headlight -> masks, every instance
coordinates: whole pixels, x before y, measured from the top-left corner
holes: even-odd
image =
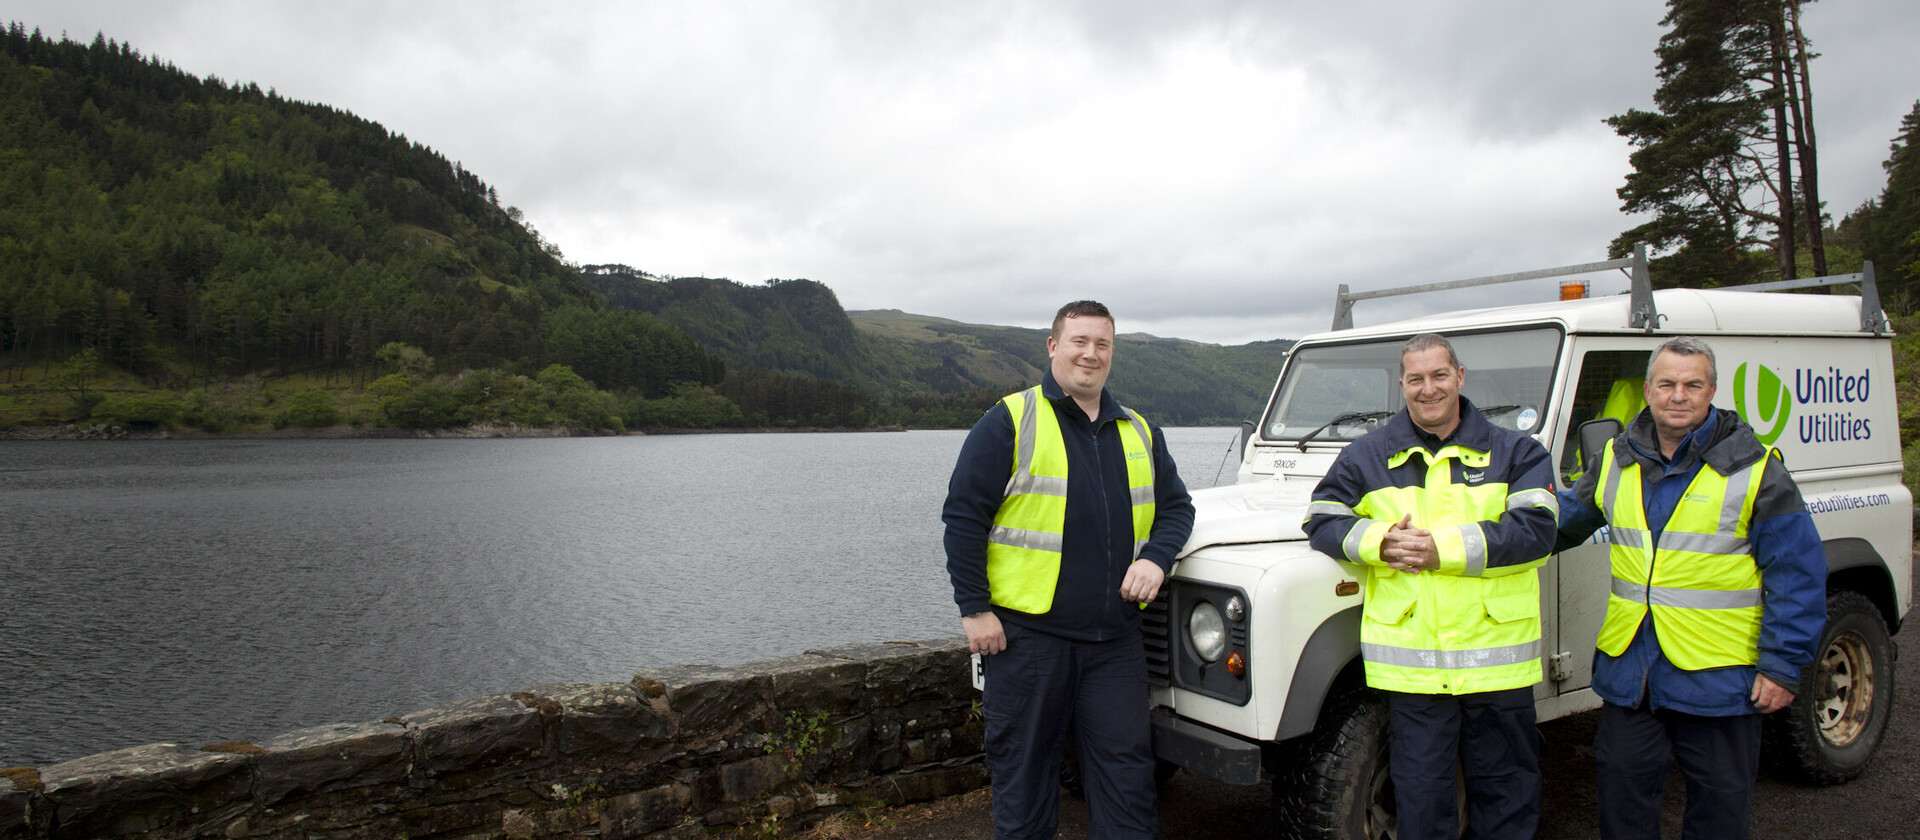
[[[1188,629],[1190,640],[1198,656],[1210,663],[1218,660],[1225,651],[1227,640],[1224,621],[1218,608],[1208,601],[1200,601],[1190,613]]]

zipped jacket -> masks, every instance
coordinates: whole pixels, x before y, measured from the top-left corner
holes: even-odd
[[[1305,525],[1312,546],[1334,558],[1361,565],[1365,580],[1360,646],[1369,686],[1409,693],[1462,694],[1532,686],[1542,678],[1538,569],[1551,550],[1558,515],[1549,456],[1537,440],[1491,424],[1466,397],[1460,398],[1461,421],[1451,438],[1434,446],[1418,432],[1405,409],[1343,450],[1313,493]],[[1412,527],[1431,530],[1440,558],[1440,569],[1409,574],[1387,567],[1380,557],[1381,541],[1392,526],[1410,514]]]
[[[992,406],[970,431],[956,461],[942,513],[947,564],[956,603],[962,615],[991,609],[1004,621],[1076,641],[1106,641],[1139,632],[1140,605],[1121,600],[1118,588],[1135,557],[1151,560],[1168,573],[1191,532],[1194,516],[1193,502],[1167,450],[1164,433],[1158,426],[1147,426],[1151,463],[1151,520],[1143,543],[1137,544],[1135,514],[1147,506],[1137,503],[1129,468],[1131,448],[1123,436],[1133,435],[1133,417],[1103,389],[1100,414],[1093,421],[1063,392],[1048,371],[1043,378],[1038,395],[1048,403],[1066,460],[1066,478],[1055,590],[1048,608],[1037,613],[996,604],[1004,595],[988,582],[989,544],[1018,466],[1015,419],[1005,400]]]
[[[1811,661],[1825,622],[1826,559],[1821,541],[1797,487],[1781,458],[1773,457],[1736,412],[1715,407],[1705,422],[1684,438],[1670,459],[1662,454],[1651,414],[1643,409],[1609,445],[1608,456],[1637,467],[1642,518],[1611,524],[1599,496],[1605,491],[1603,470],[1591,470],[1561,496],[1562,515],[1557,550],[1582,544],[1603,525],[1624,524],[1631,532],[1644,522],[1647,544],[1657,547],[1669,542],[1668,530],[1696,527],[1673,521],[1703,468],[1727,477],[1751,467],[1760,472],[1745,502],[1740,527],[1724,529],[1727,536],[1743,532],[1761,595],[1757,635],[1753,637],[1752,664],[1717,665],[1695,660],[1680,649],[1701,645],[1684,622],[1629,601],[1630,641],[1619,647],[1620,620],[1614,616],[1615,597],[1610,595],[1608,621],[1613,623],[1613,654],[1604,649],[1595,652],[1592,689],[1605,701],[1624,706],[1674,710],[1702,716],[1727,716],[1756,713],[1749,700],[1756,672],[1791,690],[1797,690],[1802,669]],[[1655,566],[1670,559],[1683,563],[1698,560],[1680,552],[1651,558]]]

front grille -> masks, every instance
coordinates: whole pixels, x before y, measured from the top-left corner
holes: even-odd
[[[1150,602],[1143,612],[1142,623],[1149,685],[1164,687],[1169,685],[1172,665],[1169,595],[1170,586],[1163,586],[1154,601]]]

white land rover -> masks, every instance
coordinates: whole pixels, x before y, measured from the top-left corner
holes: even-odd
[[[1651,289],[1643,248],[1627,259],[1374,292],[1339,292],[1333,331],[1304,338],[1292,349],[1259,424],[1245,428],[1237,484],[1196,492],[1197,518],[1192,537],[1146,622],[1157,752],[1164,768],[1181,767],[1241,785],[1271,778],[1280,833],[1329,839],[1394,836],[1383,700],[1365,687],[1358,649],[1362,579],[1357,569],[1309,548],[1300,524],[1311,492],[1341,449],[1403,407],[1395,370],[1403,340],[1425,331],[1448,335],[1469,371],[1464,392],[1494,423],[1534,435],[1553,455],[1563,490],[1582,469],[1582,423],[1594,447],[1618,430],[1600,415],[1622,413],[1612,393],[1637,394],[1652,348],[1674,334],[1702,336],[1717,352],[1720,406],[1734,409],[1786,457],[1827,550],[1829,622],[1792,707],[1766,721],[1766,756],[1774,771],[1819,784],[1846,781],[1862,771],[1883,738],[1893,698],[1893,634],[1911,606],[1912,497],[1903,485],[1890,334],[1868,265],[1863,273],[1720,290]],[[1609,591],[1610,566],[1604,528],[1592,541],[1553,557],[1542,569],[1544,672],[1534,691],[1542,721],[1599,707],[1589,684],[1593,654]],[[1617,269],[1631,273],[1630,294],[1457,312],[1355,329],[1350,304],[1360,299]],[[1780,294],[1778,290],[1856,283],[1859,295]]]

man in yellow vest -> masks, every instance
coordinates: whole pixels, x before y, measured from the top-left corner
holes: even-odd
[[[1458,838],[1460,832],[1455,765],[1465,773],[1468,823],[1475,838],[1532,838],[1540,813],[1539,739],[1531,687],[1542,679],[1538,570],[1553,545],[1557,513],[1549,455],[1535,439],[1494,425],[1461,393],[1467,374],[1446,337],[1423,333],[1402,345],[1400,386],[1407,407],[1342,451],[1312,495],[1305,526],[1311,546],[1337,559],[1359,564],[1365,582],[1360,645],[1368,685],[1386,694],[1389,711],[1389,756],[1400,838]]]
[[[1160,431],[1105,390],[1114,348],[1114,322],[1106,306],[1079,300],[1058,310],[1047,343],[1050,365],[1039,386],[1003,398],[974,425],[959,454],[943,511],[948,568],[970,650],[986,657],[985,736],[997,839],[1054,838],[1062,740],[1073,732],[1090,812],[1092,840],[1159,836],[1140,608],[1153,600],[1192,528],[1193,506]]]
[[[1581,544],[1603,524],[1608,526],[1613,581],[1594,663],[1592,688],[1604,700],[1596,738],[1601,836],[1610,840],[1660,837],[1661,798],[1670,769],[1677,759],[1687,784],[1683,837],[1747,838],[1761,737],[1761,715],[1789,707],[1824,626],[1826,563],[1823,547],[1797,487],[1776,451],[1762,443],[1734,411],[1712,407],[1718,377],[1712,349],[1696,337],[1678,337],[1663,343],[1651,357],[1643,389],[1647,405],[1561,499],[1560,548]]]

